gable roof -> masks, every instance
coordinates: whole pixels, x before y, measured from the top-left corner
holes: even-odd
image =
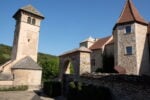
[[[12,69],[23,69],[36,70],[41,70],[42,68],[30,57],[28,56],[24,58],[19,61],[14,65],[13,64]]]
[[[140,14],[134,5],[131,0],[127,0],[123,10],[121,13],[121,14],[116,24],[122,24],[132,22],[136,22],[146,25],[148,25],[148,22],[144,20],[144,19]]]
[[[36,15],[44,19],[44,16],[35,8],[31,5],[30,4],[21,8],[15,13],[13,17],[15,17],[18,12],[23,11]]]
[[[105,44],[107,44],[107,42],[113,37],[111,36],[107,36],[109,37],[102,38],[97,40],[90,48],[91,50],[102,49]]]

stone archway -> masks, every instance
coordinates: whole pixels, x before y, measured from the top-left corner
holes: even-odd
[[[69,59],[65,61],[64,64],[64,73],[67,74],[74,74],[75,71],[74,66],[71,60],[72,59]]]
[[[90,59],[91,50],[88,50],[90,49],[83,47],[79,47],[81,48],[75,49],[73,50],[63,54],[59,56],[60,66],[60,79],[62,80],[64,74],[70,74],[69,71],[70,64],[71,62],[74,70],[74,71],[73,75],[74,79],[78,79],[79,76],[84,73],[90,73],[91,71],[91,59],[90,61],[91,57]]]
[[[70,81],[78,81],[79,76],[84,73],[88,73],[86,72],[90,73],[91,71],[91,63],[90,61],[91,57],[90,59],[91,50],[88,50],[90,49],[83,47],[79,47],[81,48],[75,49],[73,50],[63,54],[59,56],[60,70],[60,76],[59,78],[61,82],[62,80],[62,94],[65,95],[68,93],[68,86]],[[71,63],[74,71],[75,72],[71,74],[70,71],[70,69]]]

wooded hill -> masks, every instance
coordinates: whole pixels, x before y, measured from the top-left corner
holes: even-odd
[[[49,80],[57,77],[59,73],[59,61],[58,57],[53,55],[41,53],[38,53],[38,59],[37,63],[44,69],[42,69],[43,71],[42,80]],[[2,44],[0,44],[0,65],[4,64],[6,61],[10,60],[12,47]]]

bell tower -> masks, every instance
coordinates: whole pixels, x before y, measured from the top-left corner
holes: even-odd
[[[27,6],[21,8],[15,13],[13,17],[16,21],[16,23],[14,35],[13,47],[12,52],[11,59],[14,60],[19,60],[27,56],[29,56],[35,61],[37,61],[38,46],[38,42],[40,29],[40,24],[41,22],[44,18],[44,16],[32,6],[31,5],[27,5]]]

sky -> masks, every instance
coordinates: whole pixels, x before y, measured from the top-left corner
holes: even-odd
[[[43,14],[46,18],[42,21],[41,26],[39,40],[39,47],[38,51],[44,53],[55,55],[59,55],[69,50],[79,47],[79,43],[84,40],[90,36],[94,38],[101,38],[107,36],[112,35],[112,30],[122,10],[126,0],[1,0],[0,3],[0,13],[1,11],[0,18],[0,44],[4,44],[12,46],[14,35],[15,25],[15,21],[12,17],[18,9],[29,4],[30,4]],[[134,4],[139,11],[141,15],[146,19],[144,20],[150,21],[150,0],[131,0],[135,3]]]

